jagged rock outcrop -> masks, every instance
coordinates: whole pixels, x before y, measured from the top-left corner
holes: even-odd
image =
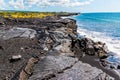
[[[44,49],[42,50],[47,51],[48,54],[53,55],[63,55],[74,56],[74,54],[71,50],[70,45],[71,47],[71,39],[69,35],[71,35],[73,37],[77,38],[76,31],[77,31],[77,27],[75,23],[75,20],[69,19],[60,19],[56,20],[52,19],[53,20],[45,20],[45,22],[40,25],[42,25],[44,26],[37,29],[38,33],[38,36],[37,34],[41,47],[40,45],[41,49]],[[45,23],[47,24],[44,24]]]
[[[45,21],[50,25],[49,28],[45,27],[43,30],[40,28],[42,30],[37,30],[39,31],[39,35],[38,36],[40,40],[39,40],[41,45],[44,45],[42,46],[41,46],[43,50],[47,51],[47,55],[45,58],[38,62],[34,69],[33,74],[29,79],[30,80],[37,80],[35,79],[42,80],[67,80],[71,79],[80,80],[95,80],[100,79],[100,80],[104,79],[109,80],[113,80],[115,79],[111,77],[105,73],[101,70],[84,63],[83,63],[76,58],[68,57],[71,56],[75,57],[76,53],[77,54],[81,54],[81,58],[84,54],[93,55],[95,55],[97,51],[98,52],[99,48],[96,52],[95,48],[95,44],[91,39],[85,38],[78,40],[80,39],[77,39],[76,25],[74,20],[70,19],[59,19],[61,20],[53,21]],[[54,25],[54,29],[51,25],[49,24],[51,24]],[[56,25],[57,24],[63,24],[60,26]],[[78,58],[79,55],[77,55]],[[41,41],[44,40],[43,42]],[[44,38],[43,36],[44,34]]]
[[[83,63],[76,58],[61,56],[46,56],[44,59],[40,60],[36,66],[34,68],[33,75],[28,79],[31,80],[114,80],[114,79],[105,73],[101,70],[91,66],[89,64]]]
[[[86,54],[91,56],[94,55],[92,56],[97,55],[99,55],[97,56],[101,59],[104,59],[108,57],[109,56],[108,52],[108,48],[106,47],[105,43],[99,42],[95,42],[92,40],[88,38],[81,38],[74,40],[73,38],[72,45],[71,50],[72,48],[73,52],[74,50],[77,56],[80,55],[81,55],[81,58],[83,54]],[[76,52],[79,50],[84,53],[81,54]]]
[[[0,39],[2,39],[8,41],[11,39],[14,41],[14,39],[18,38],[20,39],[29,38],[29,40],[33,40],[30,38],[34,38],[38,40],[36,40],[37,47],[34,45],[29,46],[25,47],[26,45],[19,46],[18,49],[20,49],[21,55],[23,55],[23,57],[27,56],[27,58],[29,58],[31,52],[38,51],[40,50],[40,52],[37,52],[39,55],[38,59],[41,55],[45,58],[40,59],[36,65],[35,65],[33,60],[32,62],[30,58],[29,61],[28,61],[26,67],[22,65],[20,67],[17,71],[15,66],[14,76],[11,71],[11,74],[13,75],[9,75],[9,77],[6,77],[10,79],[16,77],[19,79],[22,78],[28,78],[28,75],[24,75],[27,68],[27,72],[30,72],[29,79],[30,80],[106,80],[113,80],[115,79],[111,77],[105,73],[101,70],[91,66],[89,64],[83,63],[80,60],[79,62],[79,58],[83,57],[85,54],[90,55],[95,55],[97,51],[98,55],[99,54],[99,50],[102,51],[103,51],[100,46],[99,46],[91,40],[87,38],[78,39],[77,36],[77,28],[76,21],[72,19],[66,18],[68,19],[62,19],[58,17],[46,17],[48,18],[40,19],[5,19],[5,24],[4,25],[4,26],[8,26],[12,25],[12,26],[16,25],[18,27],[13,27],[9,29],[5,30],[0,30]],[[100,58],[103,57],[102,53],[100,53]],[[33,42],[29,44],[31,44],[34,43],[34,40],[30,42]],[[23,58],[25,61],[29,59]],[[20,28],[21,25],[24,28]],[[10,22],[6,23],[8,20]],[[13,63],[11,64],[15,64],[17,63]],[[33,71],[31,70],[33,67]],[[19,73],[19,74],[17,73],[18,71]],[[22,74],[23,76],[23,77],[21,76]],[[98,44],[101,45],[103,44]]]

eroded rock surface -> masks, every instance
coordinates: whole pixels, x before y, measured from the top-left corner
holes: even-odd
[[[71,50],[70,45],[71,47],[71,39],[70,34],[73,37],[77,38],[77,33],[76,35],[77,31],[76,33],[77,29],[77,27],[74,20],[70,19],[60,19],[56,20],[52,19],[53,20],[45,20],[46,24],[42,23],[40,24],[44,27],[37,28],[38,34],[38,38],[41,46],[39,47],[45,51],[47,51],[48,55],[61,55],[74,56],[74,54]]]
[[[27,28],[23,28],[16,27],[6,30],[0,30],[0,39],[6,40],[14,38],[20,38],[18,37],[25,38],[34,38],[36,34],[36,31],[32,29]]]
[[[76,58],[61,56],[47,56],[47,57],[39,61],[37,65],[33,68],[35,69],[32,76],[28,79],[31,80],[114,80],[114,79],[105,73],[101,70],[91,66],[89,64],[83,63]]]
[[[0,46],[4,46],[3,47],[6,51],[4,52],[4,50],[0,49],[0,55],[4,53],[5,55],[2,55],[1,58],[2,59],[4,58],[6,63],[4,68],[2,67],[4,66],[0,66],[5,71],[4,75],[0,75],[0,76],[5,77],[2,79],[8,79],[8,80],[12,79],[17,78],[19,79],[19,75],[21,74],[17,74],[23,71],[24,71],[25,67],[24,67],[27,62],[31,55],[31,54],[35,54],[39,55],[38,58],[43,57],[35,66],[31,65],[26,66],[34,69],[32,71],[27,68],[27,69],[30,73],[34,73],[29,75],[29,80],[113,80],[115,79],[111,77],[105,73],[101,70],[91,66],[89,64],[83,63],[78,59],[84,56],[84,54],[91,55],[95,55],[98,51],[100,47],[93,46],[96,44],[91,40],[86,38],[81,39],[77,39],[77,30],[76,21],[72,19],[63,19],[56,17],[46,17],[48,18],[40,19],[7,19],[3,20],[4,24],[0,23],[1,25],[6,26],[13,26],[13,27],[4,30],[0,30],[0,40],[4,42],[5,43],[0,43]],[[23,56],[23,60],[22,58],[19,62],[13,63],[9,63],[7,59],[12,54],[19,54]],[[10,73],[11,74],[5,75],[8,71],[4,69],[8,67],[9,66],[10,66],[8,69]],[[13,71],[9,69],[13,67],[14,67]],[[26,76],[23,74],[25,78],[27,77],[28,79],[28,75]],[[4,73],[1,70],[0,73]],[[14,26],[16,26],[18,27],[14,27]],[[25,63],[24,64],[24,65],[21,64]],[[95,50],[98,49],[97,51]]]

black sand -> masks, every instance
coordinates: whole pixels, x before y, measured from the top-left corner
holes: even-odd
[[[87,63],[94,67],[96,67],[102,70],[104,71],[102,72],[104,72],[111,76],[115,78],[115,80],[120,80],[120,78],[114,71],[106,69],[102,66],[100,64],[98,60],[98,57],[96,56],[90,56],[86,55],[86,56],[80,59],[80,61],[83,61],[81,62]]]

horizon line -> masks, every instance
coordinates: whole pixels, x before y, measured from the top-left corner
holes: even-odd
[[[34,11],[28,10],[0,10],[1,11],[13,11],[20,12],[18,11],[22,12],[20,11],[25,12],[63,12],[76,13],[120,13],[120,11],[100,11],[94,12],[96,11],[90,12],[84,12],[80,11],[78,12],[74,12],[70,11],[72,12],[68,11],[44,11],[32,10]]]

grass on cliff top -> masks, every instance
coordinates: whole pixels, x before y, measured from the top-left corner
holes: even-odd
[[[63,14],[63,15],[68,13],[64,12],[35,12],[21,11],[0,11],[0,17],[9,18],[44,18],[44,17],[58,15]]]
[[[49,16],[53,16],[55,14],[51,12],[0,12],[0,16],[6,18],[43,18]]]

